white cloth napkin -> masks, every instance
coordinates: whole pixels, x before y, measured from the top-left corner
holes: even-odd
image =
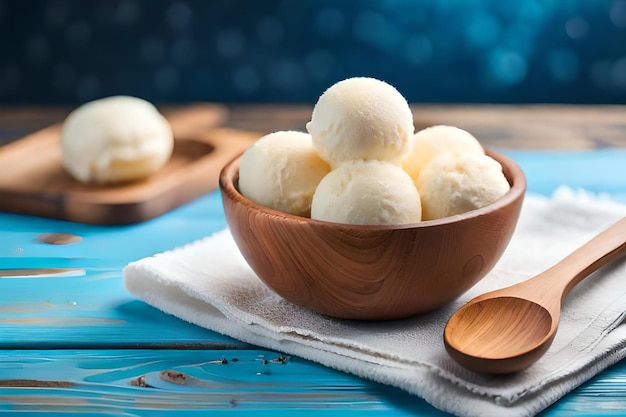
[[[542,410],[591,377],[626,356],[626,325],[622,325],[626,312],[626,262],[623,258],[603,268],[573,289],[565,303],[559,330],[551,348],[537,363],[521,373],[503,377],[491,377],[470,372],[456,364],[446,353],[442,340],[444,325],[453,312],[471,298],[481,293],[523,280],[549,267],[626,214],[626,207],[607,198],[561,187],[551,198],[528,194],[513,239],[499,262],[491,273],[457,301],[435,312],[409,319],[383,322],[356,322],[325,317],[297,307],[277,296],[258,279],[241,256],[228,230],[180,248],[129,264],[124,270],[125,285],[129,291],[158,309],[187,321],[255,345],[316,361],[324,365],[369,379],[398,387],[423,398],[437,408],[461,416],[531,416]]]

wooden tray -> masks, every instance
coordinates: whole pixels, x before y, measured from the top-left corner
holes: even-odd
[[[216,188],[220,170],[226,163],[244,150],[260,137],[258,133],[215,127],[226,118],[226,110],[216,105],[195,105],[165,115],[171,124],[175,138],[173,155],[163,169],[144,181],[129,184],[103,186],[82,184],[69,175],[61,165],[62,152],[60,142],[61,123],[48,127],[0,148],[0,210],[11,212],[92,224],[127,224],[140,222],[153,218]]]

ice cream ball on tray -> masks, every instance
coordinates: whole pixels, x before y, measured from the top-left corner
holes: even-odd
[[[167,162],[172,155],[174,141],[172,129],[168,122],[152,103],[139,98],[128,96],[111,96],[86,103],[71,112],[63,123],[61,137],[63,167],[77,180],[84,183],[105,184],[130,182],[144,179],[160,170]]]

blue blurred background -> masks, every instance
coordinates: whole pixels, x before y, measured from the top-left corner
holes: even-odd
[[[311,0],[215,0],[211,1],[125,0],[0,0],[0,104],[34,103],[51,104],[76,104],[114,94],[135,95],[158,103],[198,101],[235,102],[314,102],[323,90],[340,79],[356,75],[378,77],[394,85],[413,103],[544,103],[626,103],[626,0]]]

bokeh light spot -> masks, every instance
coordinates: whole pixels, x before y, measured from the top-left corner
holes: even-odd
[[[466,33],[467,39],[470,44],[476,47],[486,47],[494,44],[501,34],[501,27],[499,22],[493,15],[485,13],[477,13],[470,20],[467,26]]]
[[[574,51],[568,48],[569,49],[558,49],[550,52],[547,61],[548,68],[552,77],[557,81],[562,82],[569,82],[574,80],[579,74],[579,60]]]
[[[609,14],[611,22],[616,26],[622,28],[626,27],[626,0],[614,0],[610,7]]]
[[[499,48],[492,51],[489,56],[489,71],[493,81],[502,85],[512,85],[520,83],[526,77],[527,71],[527,61],[522,55],[514,51],[501,49]]]
[[[353,29],[355,37],[361,41],[373,44],[386,44],[387,36],[389,32],[388,28],[388,24],[385,19],[381,14],[371,11],[365,11],[358,15],[355,21]]]
[[[217,34],[216,43],[216,47],[219,54],[225,57],[235,57],[241,54],[245,48],[246,40],[244,35],[240,29],[225,29]]]
[[[581,39],[586,37],[589,30],[589,26],[588,22],[584,19],[579,17],[575,17],[570,19],[566,22],[565,29],[568,36],[573,39]]]
[[[612,69],[612,63],[606,60],[601,60],[596,62],[592,65],[590,74],[591,78],[593,84],[600,89],[607,91],[612,90],[613,86],[611,73]]]
[[[613,65],[611,71],[611,78],[615,86],[621,89],[626,89],[626,55],[617,60]]]

